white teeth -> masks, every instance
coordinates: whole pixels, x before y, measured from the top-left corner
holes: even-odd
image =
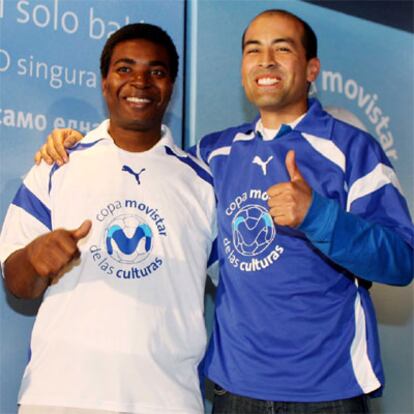
[[[127,97],[126,99],[128,102],[139,103],[147,103],[152,102],[148,99],[144,98],[131,97]]]
[[[261,78],[257,80],[258,85],[260,85],[267,86],[276,84],[280,81],[278,79],[274,78]]]

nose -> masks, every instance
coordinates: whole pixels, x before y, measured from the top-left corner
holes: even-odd
[[[136,85],[138,87],[147,87],[149,84],[149,80],[150,78],[147,72],[147,71],[142,70],[138,70],[134,72],[132,79],[132,84]]]
[[[272,67],[277,65],[277,61],[274,53],[272,49],[273,48],[265,48],[262,53],[261,56],[261,66],[266,67]]]

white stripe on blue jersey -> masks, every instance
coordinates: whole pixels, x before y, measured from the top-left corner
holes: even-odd
[[[254,139],[255,138],[255,134],[254,131],[249,134],[239,133],[238,132],[235,136],[233,142],[242,141],[249,141]]]
[[[221,155],[227,155],[230,153],[231,147],[229,146],[225,147],[221,147],[213,151],[212,151],[207,160],[208,165],[214,157]]]
[[[373,369],[372,364],[368,357],[367,340],[367,329],[365,316],[365,312],[362,306],[360,294],[357,292],[355,299],[355,308],[354,312],[355,318],[355,335],[352,342],[350,354],[355,375],[355,377],[364,394],[368,394],[373,390],[380,388],[381,384]]]
[[[396,188],[402,196],[403,194],[402,189],[394,170],[390,167],[381,163],[379,163],[371,172],[357,180],[353,183],[349,190],[346,210],[351,212],[351,206],[354,201],[360,198],[371,194],[384,186],[389,184]]]
[[[345,156],[341,151],[332,141],[306,133],[302,133],[302,135],[310,144],[313,148],[329,160],[336,164],[344,173],[346,168],[345,161],[346,163]]]

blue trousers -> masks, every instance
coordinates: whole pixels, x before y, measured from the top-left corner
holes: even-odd
[[[298,403],[294,402],[280,402],[261,400],[235,395],[227,391],[216,385],[214,391],[213,414],[308,414],[364,414],[369,413],[368,401],[368,397],[364,395],[348,399],[323,402]]]

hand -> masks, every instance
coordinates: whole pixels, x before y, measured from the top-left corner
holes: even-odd
[[[301,174],[299,169],[295,161],[295,152],[291,149],[286,156],[285,163],[290,179],[290,181],[274,185],[268,189],[269,201],[268,199],[269,212],[276,224],[284,226],[295,227],[301,224],[306,215],[311,203],[312,197],[312,190]]]
[[[79,257],[80,253],[77,245],[80,239],[84,238],[90,231],[92,224],[90,220],[85,220],[77,229],[71,230],[59,229],[41,236],[32,241],[27,247],[27,257],[35,272],[38,276],[46,278],[53,278],[68,264],[74,259]]]
[[[60,166],[68,161],[68,157],[66,149],[71,147],[84,137],[83,135],[77,131],[72,129],[56,129],[48,136],[44,145],[36,153],[34,159],[37,166],[43,158],[47,164],[51,165],[55,161]]]

